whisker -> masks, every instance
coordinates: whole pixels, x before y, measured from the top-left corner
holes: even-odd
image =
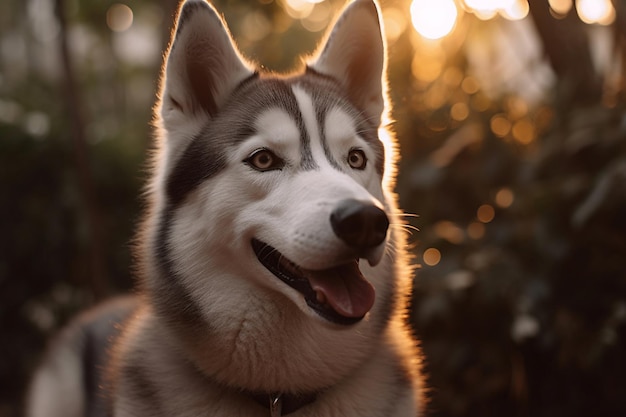
[[[419,214],[409,213],[397,213],[397,216],[401,218],[407,217],[414,218],[419,218],[420,216]]]

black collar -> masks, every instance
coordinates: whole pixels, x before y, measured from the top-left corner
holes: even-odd
[[[317,397],[317,393],[307,394],[298,394],[262,393],[256,392],[258,393],[250,393],[250,395],[256,402],[270,410],[271,417],[287,415],[298,410],[303,407],[315,401]]]

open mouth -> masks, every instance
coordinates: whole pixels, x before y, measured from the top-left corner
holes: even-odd
[[[308,270],[304,269],[285,257],[273,247],[253,237],[251,244],[258,259],[270,272],[282,281],[302,294],[308,306],[326,320],[343,325],[351,325],[360,321],[373,306],[375,297],[375,292],[372,286],[363,276],[360,271],[357,259],[335,267],[323,270]]]

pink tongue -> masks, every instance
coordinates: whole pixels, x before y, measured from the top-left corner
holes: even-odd
[[[334,268],[321,271],[307,271],[307,277],[313,289],[322,293],[325,297],[328,304],[339,314],[345,317],[358,318],[362,317],[372,308],[375,298],[375,291],[371,284],[362,276],[358,267],[358,263],[356,261]]]

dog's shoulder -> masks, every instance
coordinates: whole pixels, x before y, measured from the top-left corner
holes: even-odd
[[[139,299],[133,296],[124,296],[111,299],[79,315],[66,325],[56,338],[52,340],[44,356],[41,364],[33,378],[26,397],[27,408],[25,415],[29,417],[42,417],[95,416],[102,415],[99,410],[103,410],[104,398],[100,391],[106,384],[104,371],[110,358],[111,348],[118,337],[125,323],[139,307]]]

